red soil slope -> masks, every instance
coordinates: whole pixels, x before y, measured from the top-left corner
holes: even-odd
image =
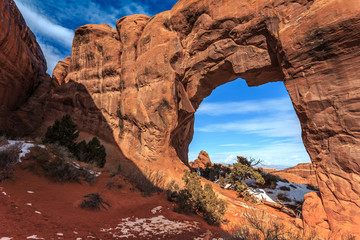
[[[131,184],[119,177],[111,178],[106,172],[99,176],[97,183],[93,187],[86,183],[69,183],[62,185],[41,177],[36,176],[28,172],[18,169],[13,179],[0,183],[0,237],[12,237],[12,239],[25,239],[36,234],[39,239],[119,239],[128,235],[130,239],[203,239],[207,237],[216,238],[224,235],[224,231],[218,227],[210,226],[199,217],[194,215],[184,215],[173,212],[173,203],[167,201],[165,193],[155,194],[150,197],[142,197],[140,193],[132,188]],[[94,192],[99,193],[104,200],[111,204],[109,211],[103,210],[95,212],[78,208],[83,196]],[[109,190],[105,185],[110,181],[123,184],[123,188],[113,188]],[[160,211],[150,211],[159,206],[163,206]]]

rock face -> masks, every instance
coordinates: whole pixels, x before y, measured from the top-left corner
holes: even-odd
[[[19,133],[41,134],[52,121],[69,112],[82,131],[101,136],[104,140],[113,142],[122,154],[121,162],[126,160],[134,164],[144,173],[163,171],[164,175],[179,179],[188,163],[188,147],[193,137],[194,113],[202,101],[218,86],[238,78],[244,78],[251,87],[274,81],[283,81],[288,91],[301,124],[303,141],[313,163],[319,184],[322,201],[331,231],[331,238],[338,239],[341,234],[352,233],[360,236],[360,167],[358,163],[360,158],[360,71],[359,67],[360,57],[360,2],[356,0],[277,0],[273,1],[201,0],[181,0],[169,11],[158,14],[151,18],[143,15],[133,15],[118,20],[115,30],[106,25],[86,25],[76,30],[71,56],[56,67],[52,85],[46,92],[46,85],[14,115]],[[30,49],[17,47],[26,61],[34,61],[35,69],[42,69],[42,62],[29,57]],[[18,103],[10,97],[1,102],[2,109],[14,108]],[[35,82],[32,74],[24,74],[26,86]],[[19,56],[18,52],[8,52],[0,44],[4,56]],[[15,81],[10,77],[1,77],[1,84],[10,84]],[[16,72],[22,73],[23,68],[15,68]],[[36,119],[39,121],[25,121],[24,119]],[[15,38],[15,42],[21,42],[19,38]],[[33,106],[40,103],[41,108]]]
[[[194,169],[200,168],[205,170],[206,166],[211,166],[212,164],[209,156],[208,153],[202,150],[199,154],[197,159],[191,162],[189,162],[190,167]]]
[[[46,74],[46,61],[42,52],[33,34],[26,24],[14,1],[10,0],[2,0],[0,3],[0,13],[2,17],[0,23],[0,110],[0,128],[5,129],[8,116],[10,111],[18,109],[30,97],[41,82],[48,77]]]
[[[309,193],[304,196],[305,200],[303,204],[302,211],[305,226],[308,226],[316,230],[317,233],[322,235],[326,238],[328,238],[329,232],[329,225],[328,221],[327,216],[318,193],[314,192],[310,192],[312,193]]]
[[[313,184],[311,185],[318,186],[316,178],[315,170],[312,164],[310,163],[301,163],[297,165],[283,170],[268,171],[266,171],[279,176],[291,182],[293,182],[297,184]]]

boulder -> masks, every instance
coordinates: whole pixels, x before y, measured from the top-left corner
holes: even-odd
[[[195,169],[199,168],[204,169],[208,166],[211,166],[212,164],[209,156],[207,152],[202,150],[199,154],[197,159],[191,162],[189,162],[190,167],[194,169]]]

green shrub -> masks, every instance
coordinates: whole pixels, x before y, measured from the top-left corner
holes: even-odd
[[[222,176],[223,177],[225,177],[225,174],[228,173],[228,175],[231,171],[232,170],[228,167],[220,164],[213,164],[212,166],[208,164],[205,169],[200,169],[201,176],[211,181],[214,181]]]
[[[79,142],[81,143],[76,143],[76,139],[77,139],[79,135],[79,131],[77,130],[77,126],[71,119],[70,115],[64,115],[60,121],[56,120],[53,126],[49,126],[45,136],[44,143],[57,143],[62,146],[66,147],[71,153],[75,155],[78,160],[83,162],[90,163],[94,163],[98,167],[103,168],[106,162],[106,153],[105,148],[96,137],[87,143],[84,141]]]
[[[277,185],[277,181],[278,182],[282,179],[279,176],[271,174],[272,173],[266,173],[262,172],[261,174],[265,181],[264,187],[272,189],[276,189]]]
[[[189,171],[185,171],[183,179],[185,183],[184,189],[180,190],[177,198],[176,202],[179,206],[174,210],[181,212],[191,212],[200,214],[210,224],[218,225],[222,222],[226,211],[226,203],[222,200],[218,199],[210,184],[206,184],[203,187],[198,176],[194,173],[189,173]]]
[[[53,126],[49,126],[45,135],[44,143],[58,143],[62,146],[63,146],[67,147],[72,153],[74,151],[76,144],[75,142],[79,135],[79,131],[77,130],[77,126],[72,120],[69,114],[63,116],[61,120],[56,120]]]
[[[87,143],[83,141],[77,144],[75,150],[75,155],[78,159],[80,161],[88,163],[94,163],[97,167],[102,168],[104,167],[106,160],[106,153],[105,148],[102,144],[101,146],[99,139],[98,141],[98,138],[94,137],[92,140]]]
[[[103,200],[99,194],[97,193],[91,193],[83,197],[85,198],[80,205],[81,208],[90,210],[99,211],[101,207],[105,209],[106,210],[111,207],[111,205]]]
[[[247,179],[251,179],[255,180],[257,184],[263,185],[265,184],[265,180],[264,179],[261,175],[259,171],[255,170],[254,167],[255,166],[261,162],[260,160],[256,160],[252,158],[248,159],[244,157],[239,157],[238,155],[237,160],[238,162],[234,164],[230,175],[226,175],[226,181],[235,186],[235,189],[241,197],[245,198],[245,200],[250,200],[254,201],[255,200],[252,196],[252,195],[248,193],[248,185],[247,185],[245,180]]]

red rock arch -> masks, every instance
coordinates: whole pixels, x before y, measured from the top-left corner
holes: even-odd
[[[201,102],[215,87],[240,77],[246,80],[251,87],[271,81],[284,81],[301,124],[303,141],[315,167],[320,189],[322,201],[327,219],[323,224],[329,224],[334,240],[343,233],[360,234],[360,113],[360,72],[359,68],[360,58],[360,2],[356,0],[275,0],[271,1],[263,0],[180,0],[172,10],[158,14],[152,18],[142,15],[136,15],[123,18],[117,22],[115,30],[106,25],[86,25],[76,30],[71,56],[56,66],[53,76],[54,83],[50,91],[48,82],[41,85],[26,104],[0,124],[5,127],[15,118],[18,132],[36,134],[45,130],[54,118],[62,116],[66,112],[70,112],[83,131],[99,135],[104,139],[114,139],[126,159],[131,161],[144,172],[149,168],[170,173],[169,177],[180,176],[186,167],[188,146],[192,138],[194,113]],[[75,88],[74,82],[85,88],[86,98],[82,98],[80,90]],[[100,112],[102,116],[87,113],[84,109]],[[3,38],[4,43],[12,42],[10,38]],[[13,80],[1,78],[0,83]],[[7,67],[5,63],[0,69],[6,71]],[[81,101],[90,97],[92,101]],[[0,109],[9,109],[2,105]],[[38,119],[33,122],[26,119]],[[43,60],[39,66],[45,65]]]
[[[360,126],[359,91],[360,83],[358,66],[360,61],[359,36],[360,29],[359,2],[355,0],[347,1],[306,0],[302,1],[270,1],[198,0],[178,1],[171,11],[160,13],[152,18],[142,15],[136,15],[123,18],[116,23],[117,34],[105,26],[85,26],[77,30],[68,71],[64,74],[61,65],[54,72],[54,76],[62,76],[64,82],[71,80],[84,84],[112,128],[114,137],[125,156],[142,169],[164,169],[173,176],[180,176],[188,161],[187,154],[193,134],[194,113],[201,102],[215,87],[240,77],[245,79],[250,87],[273,81],[283,81],[288,91],[301,124],[303,141],[315,167],[327,220],[321,223],[323,227],[330,227],[334,238],[347,232],[359,234],[360,218],[360,163],[359,134]],[[105,67],[96,67],[100,63],[114,70],[110,77],[103,74]],[[90,82],[104,82],[114,79],[101,90]],[[100,77],[86,75],[89,69],[99,72]],[[94,52],[94,59],[85,59],[89,51]],[[95,49],[94,44],[104,45]],[[119,59],[114,62],[105,59]],[[109,48],[110,40],[114,42]]]

